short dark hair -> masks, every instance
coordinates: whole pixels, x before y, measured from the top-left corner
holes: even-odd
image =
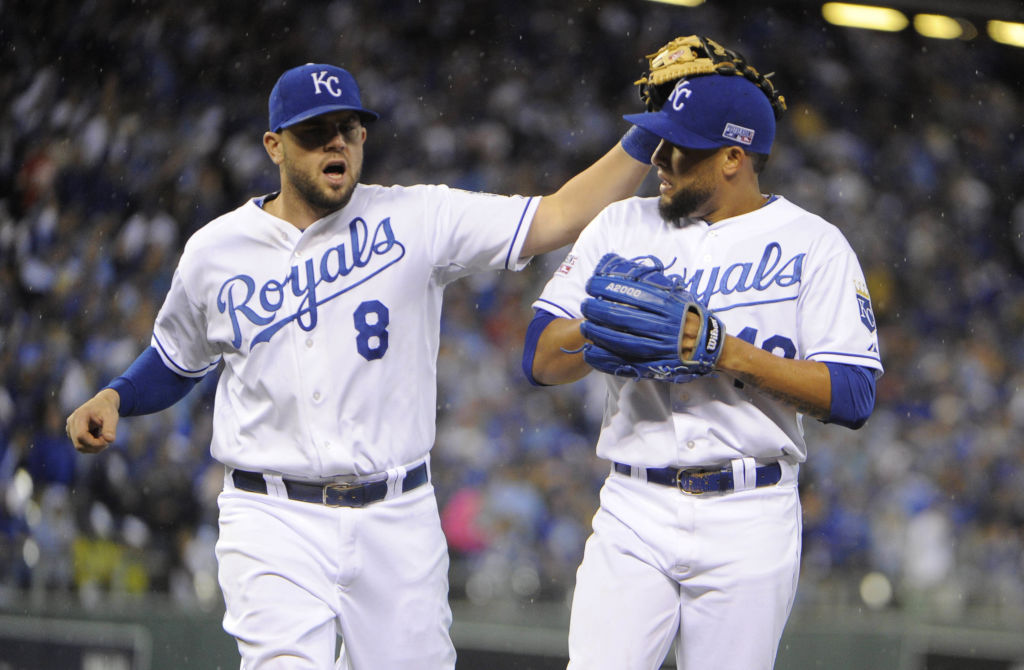
[[[760,174],[763,170],[769,158],[769,154],[747,152],[747,154],[751,159],[753,171],[757,174]]]

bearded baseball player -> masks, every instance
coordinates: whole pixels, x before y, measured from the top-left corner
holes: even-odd
[[[522,268],[531,256],[567,245],[606,204],[635,192],[651,165],[635,160],[620,144],[553,194],[542,198],[471,193],[440,185],[384,186],[360,184],[367,128],[379,115],[363,107],[357,83],[348,71],[332,65],[308,64],[285,71],[271,91],[264,147],[280,173],[280,191],[251,200],[204,226],[188,240],[155,324],[150,347],[119,377],[69,416],[67,432],[77,450],[95,454],[114,442],[119,417],[157,412],[179,401],[199,379],[221,365],[214,409],[212,455],[225,466],[224,492],[219,496],[218,576],[226,604],[223,628],[237,639],[243,669],[450,669],[456,654],[449,636],[448,557],[430,477],[429,453],[435,436],[436,368],[443,286],[467,273]],[[646,131],[631,129],[623,141],[634,152]]]
[[[758,176],[772,147],[777,121],[786,104],[771,83],[736,53],[705,37],[691,36],[675,40],[650,58],[650,71],[639,83],[650,111],[625,118],[662,139],[651,158],[660,180],[660,196],[629,198],[608,206],[584,232],[538,298],[524,348],[523,371],[535,385],[568,384],[597,369],[608,386],[605,414],[595,450],[611,463],[575,584],[569,635],[570,669],[658,669],[674,641],[680,670],[755,670],[772,668],[796,590],[801,550],[801,510],[797,486],[799,466],[808,456],[802,428],[803,416],[852,428],[863,426],[873,409],[876,377],[882,373],[874,316],[856,253],[836,227],[779,195],[761,193]]]

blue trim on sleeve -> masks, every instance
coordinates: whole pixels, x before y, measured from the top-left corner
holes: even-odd
[[[567,310],[553,302],[540,298],[538,298],[537,302],[541,302],[551,306],[567,315],[562,318],[577,318],[571,313]]]
[[[874,372],[880,372],[881,364],[880,358],[876,356],[866,355],[853,353],[846,351],[815,351],[809,353],[804,357],[807,359],[814,359],[819,356],[828,355],[834,355],[846,357],[863,359],[879,364],[879,369]],[[719,311],[715,309],[716,313]]]
[[[825,364],[829,371],[831,383],[831,401],[830,414],[826,422],[838,424],[853,429],[862,427],[873,411],[876,393],[876,384],[874,370],[869,367],[827,362]]]
[[[165,365],[158,351],[151,346],[141,354],[123,374],[110,382],[107,387],[116,391],[120,396],[119,416],[134,416],[154,413],[170,407],[183,398],[197,384],[201,377],[186,377],[178,374]]]
[[[505,265],[506,269],[514,269],[517,259],[512,259],[511,255],[513,251],[520,233],[525,221],[525,217],[530,208],[531,204],[535,197],[534,195],[528,198],[522,213],[506,257]]]
[[[549,324],[558,317],[544,310],[537,308],[527,330],[524,340],[524,346],[522,362],[522,370],[529,383],[534,386],[548,386],[534,379],[532,370],[537,344],[542,333]]]
[[[156,335],[154,334],[153,338],[165,358],[184,376],[197,376],[201,377],[205,375],[213,369],[220,363],[221,358],[202,369],[190,370],[178,365],[167,352],[165,348]]]

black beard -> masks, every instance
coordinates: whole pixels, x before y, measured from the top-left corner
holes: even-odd
[[[667,201],[663,198],[659,200],[658,207],[661,218],[677,227],[683,227],[692,214],[712,196],[712,189],[697,187],[692,187],[678,192]]]
[[[350,187],[342,191],[325,191],[312,180],[300,174],[290,174],[290,180],[302,198],[311,208],[320,213],[321,218],[343,208],[349,203],[354,192],[355,186],[361,178],[361,170],[357,170],[354,174],[354,180]]]

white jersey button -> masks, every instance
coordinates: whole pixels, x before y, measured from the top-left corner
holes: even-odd
[[[688,440],[686,444],[687,448],[692,449],[696,448],[696,442],[692,440]]]
[[[305,343],[308,348],[312,348],[313,346],[313,339],[311,338],[307,338]]]
[[[312,395],[313,400],[318,402],[321,398],[321,394],[319,391],[315,391]]]

